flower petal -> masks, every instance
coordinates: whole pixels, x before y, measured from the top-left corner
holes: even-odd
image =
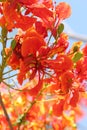
[[[68,4],[64,2],[60,2],[56,8],[56,13],[58,14],[58,18],[62,20],[68,18],[71,14],[71,8]]]

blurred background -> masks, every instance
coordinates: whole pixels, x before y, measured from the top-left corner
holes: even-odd
[[[68,35],[69,33],[70,39],[70,44],[76,41],[80,40],[80,41],[82,40],[84,44],[87,44],[87,0],[66,0],[63,2],[65,2],[69,3],[72,9],[72,13],[71,17],[67,19],[64,21],[65,27],[65,33],[66,31]],[[83,108],[86,113],[84,119],[80,120],[80,122],[78,124],[78,130],[87,130],[87,108]],[[58,2],[56,3],[62,2],[64,1],[62,0],[55,0]]]

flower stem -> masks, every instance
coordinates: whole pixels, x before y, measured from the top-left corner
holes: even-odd
[[[3,78],[3,73],[6,66],[6,61],[7,59],[5,51],[7,40],[7,33],[8,33],[6,28],[4,26],[1,31],[1,39],[2,43],[1,41],[2,45],[2,53],[1,54],[2,58],[2,62],[0,66],[0,83],[3,81],[2,76]],[[1,91],[0,94],[0,104],[3,110],[5,116],[8,123],[8,125],[10,129],[11,130],[13,130],[13,127],[10,119],[6,109],[3,101],[2,98]],[[4,34],[4,32],[5,32],[5,33]]]
[[[40,95],[42,95],[43,91],[47,88],[45,87],[43,88],[42,88],[40,92],[38,94],[34,100],[35,101],[30,102],[30,105],[28,106],[21,119],[21,121],[18,125],[18,130],[20,130],[20,128],[22,124],[25,119],[27,114],[31,109],[36,102],[37,104],[37,101]]]

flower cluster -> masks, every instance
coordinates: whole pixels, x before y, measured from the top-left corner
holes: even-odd
[[[64,33],[64,26],[62,22],[71,15],[71,8],[66,2],[61,2],[57,4],[51,0],[2,0],[0,3],[0,17],[1,37],[0,41],[1,41],[3,47],[2,54],[2,67],[0,67],[0,76],[1,80],[0,81],[1,84],[0,88],[6,84],[5,88],[10,86],[10,89],[15,89],[8,93],[3,91],[2,97],[3,97],[6,108],[10,115],[11,120],[13,124],[14,130],[47,130],[45,129],[52,130],[61,130],[68,129],[75,130],[77,129],[76,124],[76,114],[82,116],[78,107],[78,104],[81,103],[81,99],[83,98],[85,102],[87,96],[85,93],[86,89],[85,86],[87,78],[87,63],[86,65],[87,57],[87,46],[81,49],[81,43],[80,41],[73,44],[73,46],[69,49],[69,43],[67,34]],[[9,72],[13,71],[17,70],[17,80],[20,85],[20,88],[12,87],[5,80],[12,77],[4,77],[8,72],[5,73],[5,69],[8,65],[11,69]],[[8,123],[6,120],[0,106],[0,129],[4,130],[9,130]],[[14,37],[10,38],[8,36],[9,33],[13,32],[15,29],[17,32]],[[9,42],[9,48],[7,45]],[[20,91],[22,92],[17,92],[16,90]],[[24,82],[26,83],[22,86]],[[12,98],[10,101],[10,97]]]

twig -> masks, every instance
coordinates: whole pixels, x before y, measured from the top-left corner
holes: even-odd
[[[14,74],[14,75],[1,79],[4,80],[11,78],[15,76],[17,76],[17,74]]]
[[[7,74],[13,71],[14,70],[10,70],[8,71],[3,73],[3,75]]]
[[[3,81],[3,83],[9,87],[9,88],[14,90],[17,91],[23,91],[25,90],[18,89],[13,87],[9,84]]]
[[[33,106],[37,101],[38,97],[43,94],[41,93],[47,88],[45,87],[43,88],[42,88],[40,92],[38,94],[34,100],[35,101],[30,102],[30,105],[29,105],[24,113],[25,114],[21,114],[23,115],[21,119],[21,123],[20,121],[18,125],[18,130],[20,130],[21,125],[25,119],[28,112]]]
[[[10,130],[13,130],[13,127],[10,120],[9,116],[4,105],[1,94],[0,92],[0,104],[3,110],[7,121],[9,125]]]

